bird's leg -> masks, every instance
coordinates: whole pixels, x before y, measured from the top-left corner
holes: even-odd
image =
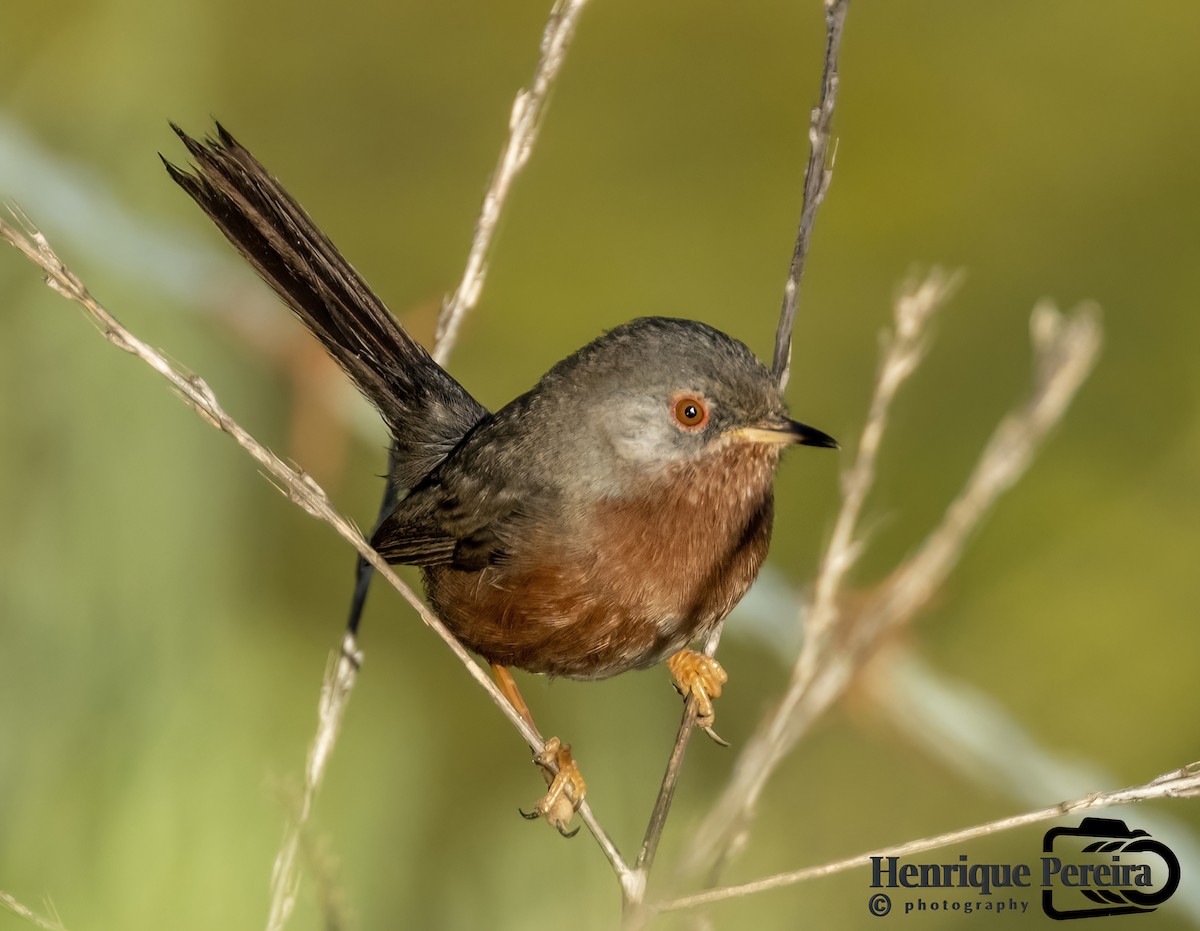
[[[545,743],[543,750],[534,757],[534,763],[540,767],[548,786],[546,794],[536,804],[531,812],[520,811],[525,818],[532,820],[542,817],[565,837],[573,837],[580,828],[568,832],[567,828],[586,793],[586,784],[572,755],[570,745],[565,745],[555,736]],[[503,665],[492,664],[493,675],[498,687],[521,717],[537,732],[536,725],[509,669]]]
[[[499,689],[517,712],[529,725],[536,733],[537,729],[530,711],[520,692],[516,682],[508,667],[492,662],[491,667],[494,679]]]
[[[668,658],[667,665],[676,688],[685,700],[691,695],[695,698],[697,711],[696,722],[714,741],[723,746],[728,746],[727,742],[720,738],[712,728],[716,716],[712,700],[721,695],[723,686],[728,680],[728,675],[714,657],[689,649],[683,649]]]

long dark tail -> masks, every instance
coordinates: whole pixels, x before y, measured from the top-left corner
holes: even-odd
[[[162,158],[169,174],[204,210],[236,248],[318,338],[363,394],[377,407],[392,433],[396,452],[393,479],[400,488],[410,487],[436,464],[488,412],[418,344],[405,331],[348,262],[276,179],[218,123],[215,137],[199,142],[171,124],[196,161],[196,174],[189,174]]]

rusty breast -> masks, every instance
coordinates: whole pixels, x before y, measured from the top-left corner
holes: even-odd
[[[700,460],[675,464],[633,495],[599,501],[574,527],[529,528],[528,539],[502,563],[474,573],[443,566],[425,570],[429,599],[459,638],[488,661],[552,675],[576,678],[599,678],[654,664],[710,630],[743,596],[760,569],[770,541],[773,507],[772,482],[779,454],[777,447],[733,443]]]

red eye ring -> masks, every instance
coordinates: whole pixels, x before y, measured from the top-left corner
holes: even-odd
[[[673,398],[672,413],[676,423],[679,427],[691,431],[702,429],[707,423],[709,418],[709,410],[703,399],[694,395],[682,394]]]

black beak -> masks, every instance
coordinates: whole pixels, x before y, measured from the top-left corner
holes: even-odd
[[[795,444],[829,448],[839,448],[836,440],[821,431],[798,422],[782,417],[775,417],[751,426],[736,428],[728,434],[741,441],[781,446]]]
[[[839,448],[839,444],[834,438],[819,430],[799,422],[788,420],[786,431],[792,438],[792,442],[802,445],[835,449]]]

